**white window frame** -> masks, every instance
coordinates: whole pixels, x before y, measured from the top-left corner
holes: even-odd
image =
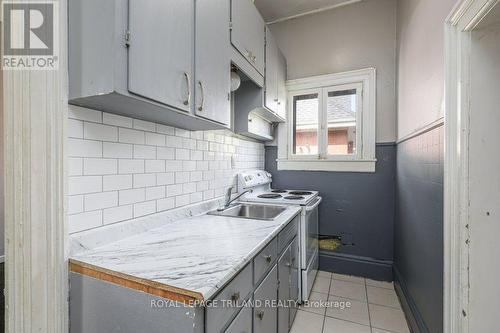
[[[279,150],[286,150],[285,158],[278,158],[278,170],[300,170],[354,172],[375,172],[376,159],[375,154],[376,98],[376,68],[371,68],[333,74],[322,75],[287,81],[288,98],[287,105],[289,122],[286,127],[287,139],[279,142]],[[327,139],[326,114],[327,92],[332,91],[344,90],[357,88],[358,108],[356,116],[357,127],[356,140],[356,154],[344,155],[327,155]],[[318,93],[320,107],[318,137],[318,147],[319,153],[315,155],[301,155],[293,154],[293,96],[311,93]]]

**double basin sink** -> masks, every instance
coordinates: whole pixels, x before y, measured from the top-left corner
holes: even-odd
[[[225,209],[212,211],[208,213],[209,215],[224,216],[229,217],[250,219],[271,221],[276,219],[283,212],[288,208],[280,206],[264,205],[253,204],[239,203],[229,207]]]

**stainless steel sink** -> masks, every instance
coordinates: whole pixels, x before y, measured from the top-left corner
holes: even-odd
[[[251,219],[264,220],[274,220],[282,213],[287,209],[286,207],[278,206],[263,205],[249,204],[237,204],[226,208],[228,209],[212,211],[207,214],[211,215],[224,216],[230,217]]]

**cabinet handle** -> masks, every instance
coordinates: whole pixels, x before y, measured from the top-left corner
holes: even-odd
[[[198,81],[199,86],[200,88],[201,98],[201,102],[199,108],[198,106],[198,111],[203,111],[204,103],[204,90],[203,85],[201,81]]]
[[[289,262],[285,263],[285,267],[291,267],[291,263],[287,263]]]
[[[276,98],[275,100],[274,98],[274,102],[278,102],[280,100]]]
[[[265,258],[265,259],[269,264],[272,260],[272,256],[271,255],[267,255],[263,257]]]
[[[184,76],[186,81],[187,87],[187,95],[186,100],[184,100],[183,104],[187,106],[188,104],[189,106],[191,95],[191,87],[189,74],[186,72],[184,72]]]
[[[263,319],[264,315],[264,311],[261,310],[257,312],[257,317],[261,320]]]
[[[231,299],[234,303],[234,301],[238,301],[240,298],[240,293],[238,292],[236,292],[231,295]]]

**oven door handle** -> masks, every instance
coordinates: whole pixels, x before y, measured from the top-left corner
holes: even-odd
[[[308,212],[313,210],[317,208],[316,207],[322,202],[322,197],[317,197],[316,201],[313,205],[309,206],[306,206],[306,211]]]

